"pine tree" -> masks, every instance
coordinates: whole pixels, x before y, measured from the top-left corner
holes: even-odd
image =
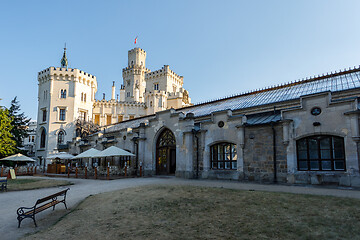
[[[19,102],[16,97],[11,101],[11,105],[9,109],[9,113],[12,118],[12,120],[11,124],[13,127],[12,131],[11,129],[11,135],[12,133],[14,139],[16,142],[16,146],[18,147],[22,147],[23,145],[23,139],[27,137],[28,137],[27,128],[28,125],[31,119],[27,118],[24,113],[20,113],[20,106]]]
[[[1,158],[14,154],[16,150],[16,143],[12,136],[11,131],[13,128],[12,123],[11,125],[12,119],[8,110],[1,107],[0,108],[0,158]]]

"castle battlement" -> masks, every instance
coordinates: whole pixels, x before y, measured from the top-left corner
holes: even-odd
[[[119,106],[123,105],[124,106],[139,106],[144,107],[146,104],[142,102],[129,102],[121,101],[111,100],[107,100],[101,99],[103,100],[97,100],[94,102],[94,106],[111,106],[115,105]]]
[[[155,78],[163,75],[167,75],[174,78],[182,83],[183,83],[183,76],[181,76],[177,74],[173,71],[170,69],[169,65],[164,65],[161,69],[147,73],[145,76],[145,79]]]
[[[38,79],[39,83],[42,83],[54,79],[52,80],[56,80],[77,81],[83,83],[89,86],[93,86],[97,89],[97,85],[96,76],[93,75],[83,71],[79,69],[52,67],[54,66],[47,68],[39,72],[38,73]]]
[[[128,51],[129,55],[131,53],[141,53],[146,54],[146,51],[140,48],[134,48]]]

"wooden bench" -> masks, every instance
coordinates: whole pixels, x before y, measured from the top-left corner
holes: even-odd
[[[64,203],[66,209],[67,209],[66,202],[66,194],[69,189],[70,188],[67,189],[59,192],[49,196],[39,199],[38,199],[33,207],[22,207],[18,208],[17,212],[18,218],[17,216],[18,222],[18,228],[20,228],[21,221],[25,219],[26,218],[32,218],[36,228],[37,226],[35,219],[35,215],[40,212],[41,212],[46,209],[53,207],[53,211],[55,209],[55,205],[59,204],[60,203]],[[59,197],[63,197],[60,200]]]
[[[6,190],[7,192],[7,179],[0,179],[1,188],[1,192],[2,191]]]

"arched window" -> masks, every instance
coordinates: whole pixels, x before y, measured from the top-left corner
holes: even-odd
[[[318,135],[307,137],[297,140],[297,152],[298,170],[303,171],[311,170],[312,171],[342,171],[346,170],[345,160],[345,156],[344,141],[342,137],[333,136],[329,135]]]
[[[59,131],[58,136],[58,144],[63,144],[64,143],[64,139],[65,135],[64,131]]]
[[[46,140],[46,134],[45,129],[42,129],[41,133],[40,144],[40,148],[45,148]]]
[[[229,143],[224,142],[226,143],[219,143],[212,146],[211,147],[211,168],[214,169],[232,169],[236,170],[237,168],[237,154],[236,145]]]
[[[64,89],[61,90],[61,94],[60,98],[66,98],[66,90]]]

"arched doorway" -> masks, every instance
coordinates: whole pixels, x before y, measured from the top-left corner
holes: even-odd
[[[157,140],[156,149],[156,173],[159,174],[175,174],[176,168],[176,142],[174,134],[168,129],[164,129],[159,136]]]

